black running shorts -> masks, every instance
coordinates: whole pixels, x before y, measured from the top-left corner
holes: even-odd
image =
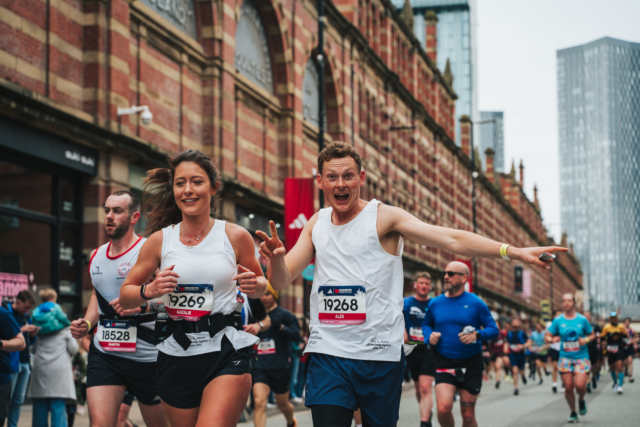
[[[88,356],[87,377],[87,388],[98,386],[119,385],[126,386],[135,397],[144,405],[155,405],[160,403],[156,388],[156,362],[140,362],[106,353],[103,353],[96,348],[92,339]]]
[[[251,363],[252,347],[247,347],[237,351],[225,335],[222,339],[221,351],[192,356],[178,357],[159,352],[157,371],[157,381],[158,393],[163,402],[175,408],[186,409],[199,407],[205,387],[214,379],[223,375],[242,375],[246,373],[251,373],[252,368]]]
[[[435,377],[435,368],[433,354],[427,345],[418,345],[413,350],[406,358],[413,381],[418,381],[420,375]]]
[[[283,394],[289,391],[291,369],[275,369],[269,370],[261,369],[257,369],[252,372],[253,384],[260,383],[268,385],[275,394]]]
[[[450,384],[459,389],[463,389],[476,396],[481,392],[484,368],[481,353],[467,359],[448,359],[434,352],[435,370],[435,378],[436,386],[439,384]]]
[[[560,354],[558,350],[550,349],[549,348],[548,355],[552,362],[553,361],[558,362],[559,360],[559,354]]]

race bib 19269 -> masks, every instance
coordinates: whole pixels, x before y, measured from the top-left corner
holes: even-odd
[[[100,320],[98,325],[97,332],[98,341],[103,350],[115,352],[136,352],[137,326],[132,326],[130,321],[120,320]]]
[[[203,317],[210,315],[213,307],[213,285],[207,284],[178,284],[174,292],[163,295],[162,299],[167,313],[172,319],[177,320],[182,319],[190,321],[196,321]]]
[[[319,298],[319,322],[327,324],[363,324],[366,320],[366,292],[364,286],[321,286],[318,288]]]

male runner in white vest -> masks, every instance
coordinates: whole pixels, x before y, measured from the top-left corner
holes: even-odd
[[[154,321],[159,305],[156,301],[150,301],[139,308],[131,310],[123,310],[118,303],[121,287],[134,264],[145,239],[135,234],[134,228],[140,217],[140,201],[135,195],[127,191],[117,191],[107,198],[104,205],[106,234],[112,240],[91,253],[89,269],[94,289],[85,317],[74,321],[71,326],[72,335],[76,338],[82,338],[94,326],[98,327],[89,351],[87,378],[87,397],[90,419],[92,427],[115,427],[121,403],[128,388],[137,399],[146,426],[169,427],[168,421],[156,392],[156,362],[158,353],[153,334]]]
[[[366,183],[360,155],[348,144],[337,142],[327,146],[319,155],[317,183],[330,207],[315,214],[305,226],[297,243],[288,255],[277,236],[275,225],[270,223],[272,238],[261,232],[257,232],[264,241],[260,246],[261,254],[269,259],[268,278],[276,290],[284,288],[308,266],[315,255],[316,266],[311,296],[311,314],[309,343],[305,351],[312,354],[308,369],[306,403],[311,408],[314,427],[349,427],[354,409],[361,408],[364,426],[390,427],[397,423],[404,368],[403,339],[403,272],[402,263],[403,237],[422,245],[446,250],[459,256],[512,259],[547,269],[552,261],[540,261],[539,256],[545,252],[567,251],[559,247],[517,248],[499,243],[469,232],[434,226],[423,222],[404,210],[373,200],[369,202],[360,199],[360,188]]]

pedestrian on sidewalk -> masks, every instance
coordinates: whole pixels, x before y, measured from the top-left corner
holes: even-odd
[[[67,427],[68,423],[66,411],[66,399],[76,399],[76,392],[73,377],[71,358],[78,352],[78,344],[71,334],[69,327],[65,327],[60,330],[47,335],[39,336],[34,346],[35,354],[31,382],[26,396],[33,399],[33,418],[32,423],[33,427],[49,426],[48,418],[51,411],[51,427]],[[50,292],[56,297],[55,291],[51,289]],[[60,321],[57,315],[55,320]],[[50,331],[53,325],[49,325]]]
[[[0,306],[0,427],[3,427],[8,414],[12,387],[12,374],[10,358],[10,353],[22,351],[26,346],[24,338],[19,326],[12,314],[4,308]]]

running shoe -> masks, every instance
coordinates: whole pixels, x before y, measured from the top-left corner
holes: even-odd
[[[568,423],[577,423],[578,421],[578,417],[576,412],[572,412],[570,415],[570,417],[568,419]]]
[[[293,423],[289,425],[288,423],[287,427],[297,427],[298,425],[297,419],[294,416]]]
[[[630,377],[629,379],[629,383],[634,383],[635,381],[633,377]]]
[[[553,385],[552,390],[554,394],[557,394],[557,386],[555,385]]]
[[[495,386],[496,389],[499,389],[500,387],[500,381],[496,381]]]
[[[538,383],[538,385],[542,385],[543,384],[543,380],[541,377]]]
[[[525,385],[527,384],[527,380],[525,376],[526,375],[522,375],[521,377],[523,381],[524,386]]]
[[[582,416],[586,415],[587,411],[586,402],[585,400],[580,401],[579,399],[579,414]]]
[[[617,394],[622,395],[623,393],[623,388],[622,386],[618,386],[617,390]]]
[[[517,389],[514,390],[514,395],[517,396],[519,395],[519,390]]]
[[[551,374],[550,372],[545,369],[544,372],[546,376],[550,376]]]

